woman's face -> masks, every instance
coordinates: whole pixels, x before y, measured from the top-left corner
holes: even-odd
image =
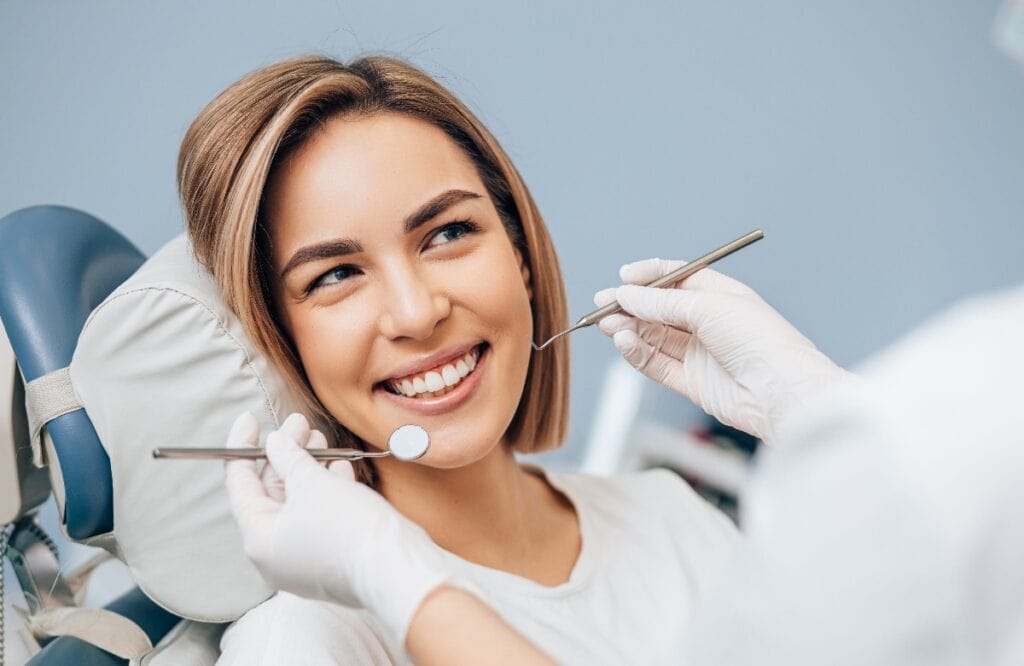
[[[420,464],[443,468],[461,467],[481,459],[499,443],[518,406],[530,360],[532,327],[529,275],[469,157],[439,129],[423,121],[398,114],[331,120],[277,169],[267,187],[266,212],[272,246],[272,281],[277,309],[296,346],[312,388],[332,416],[373,447],[384,449],[393,429],[412,422],[429,431],[432,445]]]

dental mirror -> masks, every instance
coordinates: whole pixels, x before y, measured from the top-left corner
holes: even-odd
[[[396,429],[389,438],[388,449],[395,458],[404,461],[413,461],[418,459],[426,453],[430,443],[428,433],[422,427],[412,424],[407,424]]]
[[[413,424],[406,424],[394,430],[389,438],[387,451],[365,451],[347,448],[307,449],[308,453],[317,461],[354,460],[365,458],[382,458],[390,455],[399,460],[410,462],[418,459],[426,453],[430,445],[429,435],[424,428]],[[249,459],[254,460],[266,458],[264,448],[161,447],[153,449],[152,454],[154,459]]]

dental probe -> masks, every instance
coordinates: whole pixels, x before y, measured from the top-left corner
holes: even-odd
[[[387,451],[368,452],[356,449],[336,448],[306,450],[315,460],[322,461],[347,460],[351,461],[366,458],[380,458],[390,456],[403,461],[414,461],[423,456],[429,448],[429,436],[426,430],[417,425],[407,424],[395,429],[389,439]],[[264,448],[161,447],[153,449],[152,454],[154,459],[249,459],[254,460],[267,458]]]
[[[647,284],[646,287],[658,288],[673,284],[684,279],[715,262],[743,248],[764,237],[763,231],[758,229],[739,238]],[[586,315],[569,328],[555,335],[539,346],[531,341],[532,348],[537,351],[541,351],[557,339],[572,332],[595,324],[607,316],[622,311],[622,307],[616,300]]]

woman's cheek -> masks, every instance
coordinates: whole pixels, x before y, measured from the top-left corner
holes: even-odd
[[[321,312],[308,316],[303,327],[297,328],[295,342],[304,368],[312,386],[318,397],[330,409],[346,391],[354,391],[362,374],[361,369],[356,362],[368,358],[372,337],[367,330],[368,326],[357,317],[346,316],[341,308],[326,308]]]
[[[503,322],[510,317],[521,319],[524,304],[529,311],[529,300],[523,279],[511,248],[502,248],[501,252],[482,253],[479,261],[472,271],[477,277],[467,283],[474,286],[475,300],[479,305],[481,312],[486,312],[488,320],[492,322]]]

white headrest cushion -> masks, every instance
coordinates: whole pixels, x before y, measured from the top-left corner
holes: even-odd
[[[151,449],[163,446],[221,446],[235,417],[246,409],[258,416],[264,437],[300,404],[277,371],[255,348],[223,300],[211,275],[197,263],[185,238],[180,235],[154,255],[92,313],[82,332],[71,365],[72,383],[111,461],[114,496],[114,536],[122,556],[143,591],[158,604],[179,615],[203,622],[231,621],[272,594],[244,553],[223,483],[223,462],[210,460],[154,460]]]

